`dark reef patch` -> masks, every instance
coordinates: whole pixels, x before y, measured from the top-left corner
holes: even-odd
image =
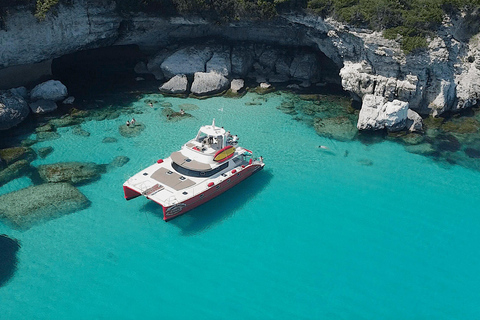
[[[20,245],[18,241],[7,236],[8,235],[1,234],[0,237],[0,287],[4,286],[13,276],[16,270],[17,266],[17,253],[20,247]]]
[[[472,148],[466,148],[465,150],[465,154],[471,158],[473,158],[480,159],[480,150]]]

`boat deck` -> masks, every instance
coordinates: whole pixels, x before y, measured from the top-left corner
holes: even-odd
[[[167,169],[168,168],[161,167],[152,174],[151,178],[157,181],[163,185],[165,185],[177,191],[193,186],[195,182],[177,173]]]

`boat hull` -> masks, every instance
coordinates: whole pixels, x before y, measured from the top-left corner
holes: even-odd
[[[168,207],[163,206],[163,220],[168,221],[181,215],[216,197],[226,191],[230,189],[256,172],[263,169],[263,164],[253,164],[246,167],[242,170],[238,172],[233,176],[216,185],[214,185],[205,191],[195,196],[184,201]]]

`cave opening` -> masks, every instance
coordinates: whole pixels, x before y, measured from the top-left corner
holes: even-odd
[[[87,95],[95,95],[107,92],[114,92],[131,89],[135,82],[136,75],[133,69],[138,62],[147,59],[137,45],[124,45],[122,46],[112,46],[78,51],[52,60],[52,74],[54,78],[60,81],[67,86],[70,95],[77,97],[81,97]]]

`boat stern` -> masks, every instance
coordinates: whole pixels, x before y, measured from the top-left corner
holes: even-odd
[[[124,197],[126,200],[130,200],[135,198],[141,195],[141,193],[139,192],[134,190],[125,184],[123,185]]]

